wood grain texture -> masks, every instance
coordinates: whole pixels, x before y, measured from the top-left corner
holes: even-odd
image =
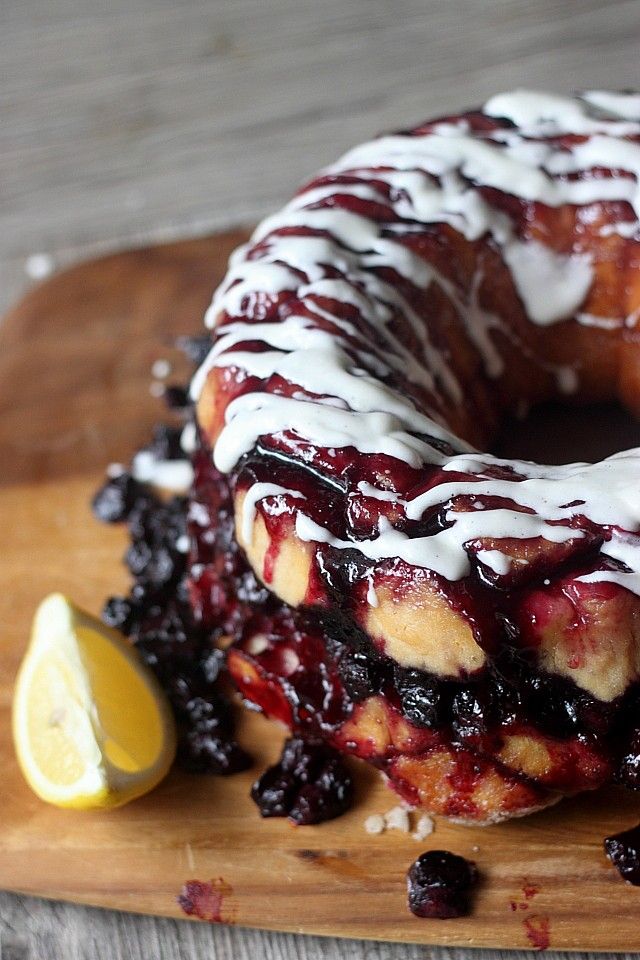
[[[0,296],[3,306],[25,286],[24,259],[35,251],[48,251],[59,264],[139,239],[197,232],[253,220],[287,200],[295,184],[346,148],[380,130],[400,128],[441,112],[472,106],[498,90],[519,85],[540,86],[566,91],[580,87],[633,85],[637,80],[638,6],[636,0],[366,0],[108,0],[49,0],[45,3],[4,0],[0,6],[0,57],[2,64],[0,147]]]
[[[5,0],[0,5],[0,61],[2,65],[0,145],[0,306],[5,307],[26,287],[25,257],[43,249],[61,266],[93,253],[172,235],[189,235],[232,223],[250,223],[288,198],[295,182],[343,149],[381,129],[394,128],[442,110],[457,109],[513,84],[569,89],[580,87],[637,85],[638,0],[315,0],[67,0],[48,0],[47,4]],[[328,960],[344,956],[372,960],[469,959],[470,951],[344,942],[160,920],[0,894],[0,957],[4,960],[120,960],[241,958]],[[55,467],[56,451],[43,443],[37,457]],[[32,330],[35,337],[45,337],[44,317]]]
[[[345,817],[316,827],[295,829],[281,820],[260,821],[248,793],[256,770],[228,778],[194,777],[175,771],[151,794],[117,811],[85,814],[57,810],[40,802],[23,783],[11,747],[9,721],[12,679],[24,648],[34,607],[43,595],[58,588],[96,612],[107,594],[120,591],[126,579],[119,561],[126,539],[123,529],[100,527],[90,516],[88,500],[109,460],[125,460],[146,435],[159,410],[148,392],[150,365],[176,334],[193,329],[223,272],[229,252],[244,236],[239,232],[124,253],[76,267],[35,289],[5,320],[0,339],[0,447],[6,455],[0,498],[0,527],[4,534],[0,563],[0,623],[0,767],[3,771],[0,816],[0,888],[135,912],[181,917],[176,898],[186,880],[213,881],[223,892],[221,918],[229,924],[304,933],[468,947],[527,947],[545,942],[562,949],[640,949],[637,919],[640,891],[624,885],[604,857],[601,837],[635,821],[637,801],[631,794],[611,789],[575,799],[534,817],[491,828],[460,828],[440,820],[428,845],[396,832],[373,838],[362,829],[366,816],[388,810],[397,801],[370,768],[357,765],[357,804]],[[428,846],[453,850],[477,861],[483,877],[471,918],[437,922],[419,921],[407,912],[404,873],[416,855]],[[282,731],[261,717],[243,712],[238,735],[262,768],[278,756]]]

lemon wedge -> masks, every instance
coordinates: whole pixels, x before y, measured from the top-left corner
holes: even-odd
[[[38,608],[34,619],[31,641],[18,673],[13,702],[13,736],[18,760],[27,782],[42,800],[61,807],[88,809],[118,806],[152,789],[167,773],[175,755],[176,733],[170,706],[154,675],[141,661],[125,637],[78,608],[63,595],[55,593],[47,597]]]

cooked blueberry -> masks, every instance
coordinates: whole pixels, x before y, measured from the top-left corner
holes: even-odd
[[[160,587],[170,582],[183,565],[182,561],[166,547],[160,546],[153,548],[144,541],[138,541],[131,545],[126,552],[125,561],[132,574],[137,577],[143,579],[156,587]]]
[[[353,785],[350,777],[345,776],[346,770],[340,759],[327,764],[315,782],[302,786],[288,814],[289,820],[298,825],[310,825],[336,818],[351,807],[353,799]]]
[[[522,712],[521,695],[514,685],[498,674],[491,679],[489,692],[493,715],[497,722],[505,726],[513,725],[520,717]]]
[[[139,577],[146,572],[146,568],[151,561],[152,555],[152,550],[150,546],[147,542],[141,540],[131,544],[128,548],[125,554],[124,561],[132,575]]]
[[[418,670],[396,668],[394,675],[396,688],[400,696],[402,713],[415,725],[430,728],[439,726],[442,722],[443,703],[442,686],[439,681]]]
[[[201,365],[209,354],[212,346],[210,335],[203,335],[201,336],[182,336],[177,338],[175,342],[177,349],[181,350],[194,364]]]
[[[479,738],[486,734],[490,720],[490,710],[487,692],[480,688],[470,687],[461,688],[454,694],[451,704],[451,717],[452,729],[454,736],[461,740]]]
[[[201,661],[201,666],[205,679],[209,684],[213,684],[218,678],[224,662],[225,656],[222,650],[214,648],[204,655]]]
[[[353,801],[353,781],[339,754],[323,742],[292,738],[285,742],[280,761],[265,772],[252,788],[251,795],[263,817],[285,816],[298,825],[308,825],[335,818],[349,809]]]
[[[119,596],[111,596],[106,602],[102,611],[102,619],[106,625],[122,631],[126,634],[130,629],[133,612],[133,604],[127,598]]]
[[[147,565],[145,572],[146,578],[156,585],[163,585],[169,583],[175,575],[178,561],[174,553],[165,547],[159,547],[153,551],[150,562]]]
[[[195,682],[192,678],[194,672],[183,666],[180,672],[168,678],[164,685],[176,715],[186,723],[190,730],[207,733],[218,736],[231,734],[233,726],[231,708],[227,701],[217,692],[212,684],[208,684],[201,673],[201,679]]]
[[[151,443],[148,448],[158,460],[172,460],[183,459],[185,455],[181,445],[181,438],[182,428],[163,424],[157,424],[153,430],[153,438]]]
[[[257,782],[252,786],[251,797],[258,806],[262,818],[279,817],[286,817],[293,806],[296,788],[296,782],[289,774],[283,771],[279,764],[267,769]]]
[[[190,772],[223,775],[230,775],[246,769],[252,764],[251,758],[236,742],[197,730],[189,730],[180,741],[178,751],[178,759],[182,767]]]
[[[374,694],[380,689],[380,671],[376,661],[364,653],[356,651],[346,651],[340,659],[339,664],[339,674],[345,689],[350,698],[356,702]]]
[[[607,855],[625,881],[631,884],[640,886],[640,824],[638,826],[604,839],[604,846]]]
[[[107,481],[95,494],[92,501],[92,510],[97,519],[109,523],[123,522],[131,512],[140,496],[144,494],[144,488],[129,473],[123,473],[118,476]]]
[[[640,730],[635,729],[632,733],[628,740],[616,774],[616,780],[621,783],[626,787],[633,790],[640,790]]]
[[[207,636],[193,621],[189,609],[163,597],[161,592],[159,596],[160,603],[150,603],[141,615],[135,616],[131,632],[131,636],[144,660],[152,667],[165,685],[168,680],[184,671],[200,670],[197,660],[206,646]]]
[[[181,410],[191,405],[191,401],[189,396],[188,389],[181,385],[173,384],[166,387],[163,397],[165,403],[169,409]]]
[[[421,855],[411,866],[407,875],[408,903],[410,911],[417,917],[447,919],[463,916],[470,912],[470,894],[478,879],[478,874],[475,864],[447,851],[430,851]]]
[[[527,678],[525,685],[525,694],[528,715],[539,729],[560,738],[569,736],[576,732],[580,724],[580,718],[574,690],[562,678],[549,675],[535,674]]]

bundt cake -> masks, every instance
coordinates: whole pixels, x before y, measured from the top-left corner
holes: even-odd
[[[207,314],[212,349],[191,383],[200,428],[191,505],[191,601],[198,616],[228,650],[229,669],[244,699],[301,734],[318,737],[377,766],[406,801],[460,821],[493,822],[532,811],[615,778],[634,787],[640,780],[640,449],[593,463],[548,466],[485,454],[506,415],[565,394],[583,401],[615,398],[636,414],[640,407],[640,95],[589,91],[573,98],[518,90],[491,98],[482,109],[447,117],[358,146],[312,179],[281,212],[265,220],[236,254]]]

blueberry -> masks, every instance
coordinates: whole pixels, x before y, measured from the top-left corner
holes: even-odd
[[[102,611],[102,620],[106,625],[119,630],[126,634],[129,632],[131,625],[134,609],[133,605],[129,599],[121,596],[111,596],[106,602]]]
[[[475,864],[447,851],[436,851],[423,853],[411,866],[407,875],[408,905],[411,912],[417,917],[447,919],[463,916],[470,912],[470,894],[478,879],[478,874]]]
[[[125,562],[131,572],[135,577],[143,579],[155,587],[160,587],[169,584],[183,564],[166,546],[151,547],[146,541],[137,541],[130,546],[125,555]]]
[[[616,780],[626,787],[633,790],[640,790],[640,730],[635,729],[628,738],[616,774]]]
[[[494,716],[497,722],[504,726],[510,726],[517,722],[522,713],[522,706],[520,693],[513,684],[500,675],[496,675],[491,679],[490,692],[490,699]]]
[[[283,771],[279,764],[267,769],[257,782],[253,786],[251,794],[252,798],[259,808],[260,813],[263,818],[278,817],[284,817],[288,815],[294,804],[295,800],[296,782],[289,774]]]
[[[395,685],[400,697],[402,713],[413,723],[417,726],[432,728],[440,726],[443,721],[443,691],[442,684],[436,679],[420,671],[411,669],[396,668],[394,673]]]
[[[181,445],[181,440],[182,428],[163,424],[157,424],[153,430],[152,441],[148,448],[158,460],[175,460],[184,459],[185,455]]]
[[[149,544],[142,539],[131,544],[128,548],[125,554],[124,561],[131,574],[136,577],[141,577],[145,572],[152,558],[152,550]]]
[[[190,406],[191,402],[187,387],[176,384],[172,384],[166,387],[163,398],[168,408],[172,410],[181,410]]]
[[[537,728],[553,736],[562,738],[576,734],[580,725],[580,714],[574,691],[566,681],[559,677],[543,674],[534,674],[525,681],[525,697],[528,716]]]
[[[199,366],[203,363],[211,350],[212,344],[210,336],[205,334],[200,336],[181,336],[176,339],[176,347],[180,350],[195,364]]]
[[[263,817],[286,816],[297,825],[314,824],[335,818],[349,809],[353,801],[353,781],[339,754],[324,742],[292,738],[286,740],[280,761],[266,771],[252,787],[251,795]]]
[[[633,885],[640,886],[640,825],[607,838],[604,841],[605,852],[624,880]]]
[[[457,691],[452,698],[451,707],[451,715],[452,729],[454,736],[461,740],[476,739],[486,734],[490,722],[489,713],[489,703],[486,691],[470,687],[466,687]]]
[[[109,523],[116,523],[126,520],[139,498],[145,494],[144,487],[128,473],[123,473],[118,476],[107,481],[95,494],[92,501],[92,510],[97,519]]]
[[[375,660],[362,652],[352,651],[346,651],[339,660],[339,674],[346,692],[353,701],[357,702],[375,694],[380,688],[380,671]]]
[[[180,741],[178,751],[178,759],[181,766],[189,772],[222,775],[230,775],[244,770],[251,766],[252,759],[236,742],[197,730],[189,730]]]

